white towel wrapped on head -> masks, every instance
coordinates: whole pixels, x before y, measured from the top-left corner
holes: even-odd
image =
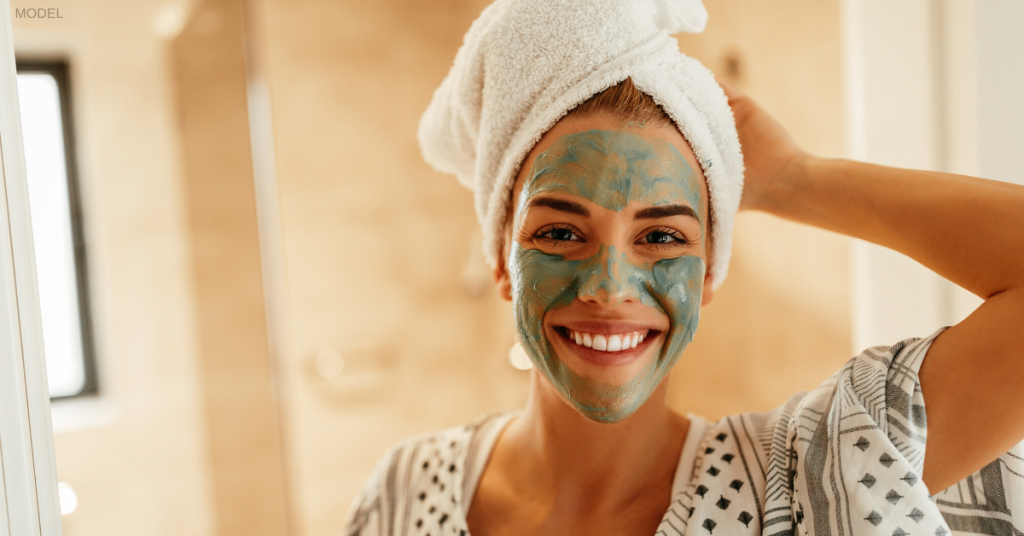
[[[726,98],[710,71],[697,61],[681,53],[671,33],[703,31],[708,15],[700,0],[498,0],[486,8],[470,28],[450,70],[421,119],[418,136],[425,160],[439,171],[454,174],[462,184],[474,191],[476,211],[483,230],[485,256],[493,267],[499,258],[513,183],[523,159],[546,132],[573,107],[629,77],[638,89],[654,98],[670,116],[692,148],[708,182],[712,215],[711,230],[714,250],[709,267],[715,289],[725,280],[729,265],[733,220],[741,198],[743,163],[734,120]]]

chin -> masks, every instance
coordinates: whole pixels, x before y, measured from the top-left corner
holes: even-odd
[[[660,378],[652,378],[646,379],[642,376],[620,384],[599,382],[583,377],[576,377],[568,388],[560,390],[565,400],[584,417],[592,421],[602,423],[614,423],[623,421],[635,413],[648,399],[660,382]]]
[[[621,422],[631,417],[642,404],[631,401],[619,401],[593,406],[582,401],[570,400],[569,403],[583,416],[589,420],[599,423],[604,423],[608,424]]]

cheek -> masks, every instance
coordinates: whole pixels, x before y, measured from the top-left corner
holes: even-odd
[[[563,260],[560,256],[545,254],[537,250],[525,249],[513,242],[507,267],[510,279],[514,316],[519,331],[525,342],[539,342],[542,336],[542,325],[544,314],[549,310],[569,305],[575,297],[573,286],[576,262]]]
[[[515,245],[508,265],[513,293],[513,298],[517,297],[550,305],[554,305],[572,284],[574,272],[572,268],[573,262],[565,261],[553,255],[547,255],[537,250],[528,250]]]
[[[698,257],[687,256],[658,262],[654,268],[654,291],[664,303],[664,307],[672,322],[672,328],[664,355],[671,358],[677,357],[692,340],[698,324],[706,267],[704,260]]]

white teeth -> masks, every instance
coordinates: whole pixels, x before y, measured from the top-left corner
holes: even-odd
[[[645,340],[647,330],[627,333],[606,335],[567,330],[568,338],[579,345],[601,351],[614,352],[626,350],[634,348]]]

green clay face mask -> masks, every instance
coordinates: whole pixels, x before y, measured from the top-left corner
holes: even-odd
[[[636,265],[613,245],[601,244],[591,258],[567,260],[564,256],[526,248],[513,239],[507,266],[511,281],[514,317],[520,340],[535,366],[576,409],[593,421],[618,422],[635,412],[652,394],[692,340],[698,321],[706,267],[703,258],[687,255]],[[699,212],[702,194],[698,178],[681,153],[668,142],[623,131],[592,130],[563,136],[536,159],[524,184],[515,212],[515,222],[520,222],[532,197],[556,192],[587,199],[605,208],[621,213],[631,202],[646,206],[685,204]],[[669,327],[653,360],[627,382],[613,385],[576,374],[558,357],[544,330],[545,314],[568,306],[581,295],[594,296],[598,290],[622,295],[655,309],[669,318]],[[706,234],[706,223],[701,221],[701,234]]]

